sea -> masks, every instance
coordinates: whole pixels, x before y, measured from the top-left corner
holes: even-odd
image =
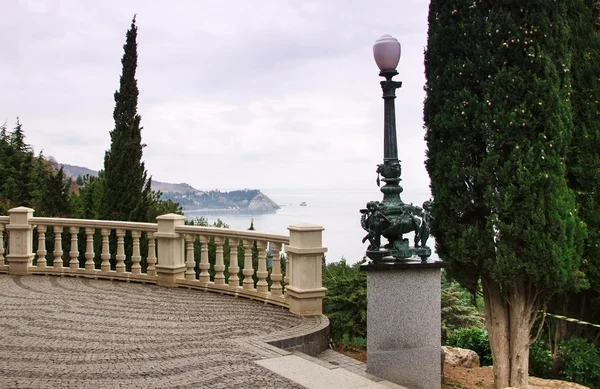
[[[202,217],[206,218],[210,224],[219,219],[233,229],[248,229],[253,221],[255,229],[260,232],[288,235],[288,226],[300,223],[307,223],[316,224],[324,227],[323,236],[323,246],[327,248],[326,257],[326,262],[336,262],[344,258],[349,264],[358,262],[362,260],[368,245],[368,241],[363,244],[361,240],[366,234],[360,224],[360,214],[359,210],[365,208],[366,202],[376,200],[381,201],[382,195],[375,185],[373,189],[261,189],[262,192],[278,204],[281,208],[272,213],[253,214],[245,212],[190,210],[184,211],[186,218],[191,219]],[[408,193],[404,192],[402,196],[403,202],[418,205],[430,198],[429,192],[420,192]],[[434,241],[430,238],[427,246],[434,247]],[[413,234],[406,235],[412,241]],[[437,258],[434,252],[431,258]],[[381,238],[384,243],[386,238]]]

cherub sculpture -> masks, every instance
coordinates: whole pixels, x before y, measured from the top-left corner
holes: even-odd
[[[369,245],[367,250],[370,251],[378,250],[381,246],[381,233],[383,229],[383,222],[388,219],[381,213],[381,204],[377,201],[371,201],[366,204],[366,209],[361,209],[361,227],[369,233],[362,239],[363,244],[367,240],[369,240]]]
[[[423,203],[421,219],[422,219],[419,234],[421,246],[427,248],[426,243],[430,235],[430,225],[432,220],[431,211],[433,204],[433,200],[428,200]]]

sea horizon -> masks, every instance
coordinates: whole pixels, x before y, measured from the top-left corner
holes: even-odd
[[[360,209],[364,208],[368,201],[381,200],[382,194],[374,184],[374,188],[271,188],[259,189],[281,207],[274,212],[266,213],[253,213],[234,210],[184,210],[185,218],[192,219],[198,217],[205,217],[210,224],[219,219],[233,229],[248,229],[252,222],[256,231],[275,234],[288,235],[288,226],[300,223],[308,223],[320,225],[324,228],[323,235],[323,246],[327,248],[325,255],[327,262],[338,262],[343,258],[349,263],[355,263],[361,261],[365,254],[369,242],[361,243],[362,238],[368,233],[360,226]],[[420,205],[431,197],[428,191],[409,190],[402,193],[402,198],[405,203],[412,203]],[[433,248],[435,242],[431,238],[428,245]],[[437,258],[434,252],[431,258]],[[307,206],[300,206],[304,201]],[[412,242],[412,233],[405,236],[410,236]]]

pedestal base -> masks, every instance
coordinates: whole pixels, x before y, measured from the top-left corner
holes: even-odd
[[[157,279],[157,285],[161,286],[170,287],[177,287],[177,279],[184,279],[184,274],[186,270],[186,266],[184,265],[172,266],[156,265]]]
[[[366,256],[374,262],[384,262],[391,261],[389,262],[400,261],[407,261],[407,258],[415,256],[420,257],[423,262],[426,262],[432,253],[431,248],[427,247],[407,247],[407,249],[401,253],[396,250],[392,250],[384,248],[381,248],[377,250],[366,250]]]
[[[367,271],[368,314],[367,319],[367,372],[411,389],[439,389],[441,385],[441,269],[444,262],[427,262],[406,260],[401,262],[380,262],[361,265],[361,271]]]
[[[10,275],[20,276],[27,275],[28,273],[29,266],[32,266],[32,261],[34,257],[33,255],[8,254],[6,258],[8,260],[9,272]]]

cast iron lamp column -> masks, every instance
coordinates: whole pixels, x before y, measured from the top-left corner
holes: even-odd
[[[395,115],[395,90],[402,86],[402,82],[391,80],[394,76],[398,75],[396,68],[399,62],[401,51],[400,43],[394,38],[389,35],[384,35],[373,45],[373,51],[376,63],[381,71],[379,74],[387,80],[380,82],[383,91],[384,107],[384,161],[383,165],[379,165],[377,172],[384,177],[383,181],[387,184],[380,189],[384,195],[383,204],[388,207],[399,206],[403,204],[399,196],[403,189],[399,185],[401,170],[400,162],[398,159],[398,154]]]
[[[403,203],[400,194],[404,190],[399,184],[401,180],[401,168],[398,154],[395,115],[395,91],[402,86],[401,82],[392,80],[398,73],[396,69],[400,59],[401,51],[400,43],[394,38],[389,35],[384,35],[373,45],[373,52],[376,63],[380,70],[379,75],[386,78],[380,82],[383,91],[384,107],[384,153],[383,164],[378,165],[377,173],[381,175],[385,184],[380,190],[383,194],[382,202],[372,201],[368,203],[366,209],[361,210],[361,225],[369,233],[362,241],[369,240],[370,244],[367,250],[367,256],[374,261],[405,259],[415,255],[426,261],[431,254],[430,248],[426,246],[426,241],[429,235],[429,202],[423,203],[423,208]],[[409,247],[409,241],[401,235],[414,231],[414,247]],[[381,243],[381,235],[389,241],[384,247]]]

